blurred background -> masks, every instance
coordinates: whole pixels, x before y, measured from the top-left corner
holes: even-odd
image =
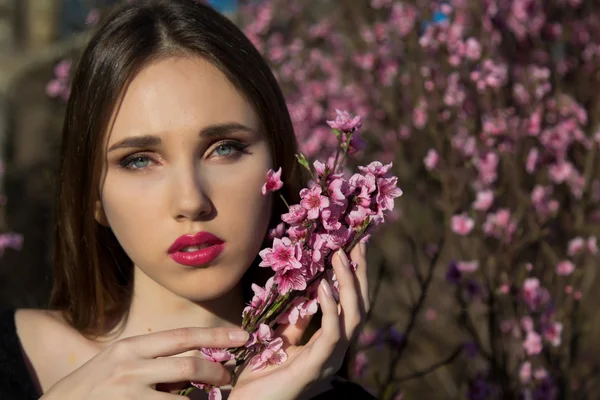
[[[214,0],[210,3],[238,24],[270,63],[285,93],[302,151],[309,158],[326,157],[337,142],[324,121],[334,119],[338,109],[362,116],[363,126],[351,164],[364,165],[374,160],[390,163],[404,193],[387,222],[373,235],[369,249],[370,285],[374,304],[367,323],[352,349],[351,377],[383,399],[600,399],[600,334],[597,237],[600,233],[600,2],[593,0]],[[51,282],[50,259],[54,176],[71,71],[96,25],[124,0],[0,0],[0,307],[45,307]]]

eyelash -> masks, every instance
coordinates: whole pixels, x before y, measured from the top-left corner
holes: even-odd
[[[219,143],[215,148],[214,152],[223,147],[231,147],[234,151],[230,154],[225,156],[221,156],[221,158],[231,158],[241,155],[239,153],[250,154],[246,149],[248,145],[240,142],[232,140],[228,140]],[[138,159],[153,159],[150,155],[146,153],[136,153],[126,157],[119,162],[119,166],[124,169],[136,172],[146,171],[147,167],[141,168],[134,168],[129,165],[133,162]]]

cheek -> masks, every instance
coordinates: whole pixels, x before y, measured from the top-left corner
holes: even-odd
[[[104,211],[113,232],[117,238],[125,247],[129,247],[132,241],[140,239],[140,235],[152,232],[155,225],[152,217],[158,215],[157,206],[161,200],[158,196],[163,188],[156,182],[152,186],[149,179],[126,179],[122,176],[109,173],[105,181],[102,196]],[[141,238],[147,242],[151,237]]]

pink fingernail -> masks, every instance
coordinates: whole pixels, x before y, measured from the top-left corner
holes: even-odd
[[[328,282],[324,279],[322,279],[320,285],[322,286],[323,290],[327,297],[332,298],[334,298],[333,297],[330,286],[329,286]]]
[[[359,244],[360,251],[362,256],[366,256],[366,250],[367,252],[366,245],[366,244],[361,242]]]
[[[338,255],[344,267],[349,268],[350,266],[347,256],[343,250],[343,249],[340,248],[338,251]]]

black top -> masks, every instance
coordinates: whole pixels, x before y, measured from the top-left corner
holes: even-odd
[[[37,393],[34,383],[30,375],[22,355],[20,342],[16,332],[15,320],[14,319],[15,310],[9,310],[0,314],[0,399],[5,400],[31,400],[38,399],[41,395]],[[336,376],[332,383],[334,388],[317,396],[312,398],[312,400],[333,400],[337,399],[352,400],[371,400],[375,398],[359,385]]]

